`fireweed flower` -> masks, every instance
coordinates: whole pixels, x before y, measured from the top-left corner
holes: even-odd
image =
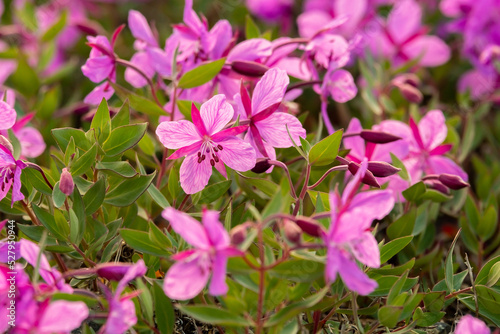
[[[370,226],[373,220],[385,217],[392,209],[394,205],[394,199],[390,190],[381,190],[369,191],[355,194],[367,169],[367,164],[366,160],[361,163],[361,166],[352,181],[348,183],[341,197],[336,193],[330,193],[331,223],[328,232],[323,231],[323,240],[327,248],[327,255],[325,273],[326,282],[334,282],[338,273],[347,287],[351,290],[363,295],[369,294],[377,287],[377,283],[369,278],[358,266],[355,259],[368,266],[376,268],[380,266],[380,257],[378,243],[370,231]]]
[[[297,145],[300,145],[300,137],[305,138],[306,132],[299,120],[294,116],[284,112],[278,112],[277,110],[283,100],[289,81],[286,71],[274,68],[267,71],[260,81],[256,84],[251,101],[246,89],[242,85],[240,91],[234,98],[238,105],[238,110],[242,119],[249,119],[250,123],[250,128],[245,138],[255,149],[257,153],[257,157],[268,157],[272,159],[276,159],[276,153],[274,148],[285,148],[293,146],[290,136]]]
[[[197,221],[186,214],[171,208],[166,208],[161,215],[169,221],[174,231],[195,248],[175,254],[172,258],[177,261],[168,271],[165,277],[164,288],[166,295],[173,299],[180,300],[187,300],[193,298],[201,292],[206,285],[210,277],[209,293],[215,296],[227,294],[228,287],[225,281],[228,257],[244,255],[241,251],[230,245],[230,238],[219,219],[219,213],[215,211],[204,210],[202,216],[202,225]]]
[[[470,315],[464,315],[460,320],[458,324],[454,333],[457,334],[490,334],[490,330],[486,324],[482,321]]]
[[[133,292],[129,294],[121,295],[131,281],[146,274],[147,270],[143,260],[140,260],[133,265],[129,266],[128,267],[123,275],[123,267],[117,267],[116,272],[118,276],[122,276],[113,295],[106,286],[102,285],[101,286],[109,303],[109,312],[108,319],[104,327],[104,334],[121,334],[126,332],[131,327],[137,323],[136,313],[134,304],[131,299],[139,294],[139,291]],[[114,270],[110,268],[107,269],[108,274]]]
[[[3,200],[12,186],[12,198],[11,207],[13,207],[15,201],[24,200],[24,195],[20,192],[21,186],[21,171],[27,166],[24,162],[20,160],[16,160],[9,149],[2,145],[0,145],[0,200]]]
[[[193,123],[184,120],[160,123],[156,131],[158,138],[165,147],[178,150],[167,159],[176,159],[186,155],[180,169],[180,183],[186,194],[193,194],[200,191],[207,185],[212,173],[212,167],[216,168],[223,176],[227,177],[224,164],[237,171],[247,171],[254,167],[256,159],[256,153],[252,146],[236,136],[246,130],[248,126],[240,126],[224,129],[225,125],[233,119],[234,111],[231,105],[227,103],[224,95],[218,94],[203,104],[199,111],[193,103],[192,110]]]
[[[447,62],[450,57],[450,49],[441,39],[435,36],[427,35],[427,28],[421,26],[422,16],[422,9],[416,1],[412,0],[401,0],[396,3],[390,13],[386,22],[381,18],[376,19],[379,24],[372,25],[374,29],[371,36],[366,41],[373,54],[390,59],[393,65],[398,66],[410,60],[418,58],[418,65],[429,67],[438,66]]]
[[[17,114],[14,108],[13,94],[10,90],[3,93],[0,97],[0,130],[5,130],[9,129],[14,125],[16,120]]]

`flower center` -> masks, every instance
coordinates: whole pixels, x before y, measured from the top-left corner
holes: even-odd
[[[207,154],[210,159],[210,164],[213,166],[220,161],[220,159],[217,153],[223,150],[223,146],[214,142],[209,138],[206,138],[202,145],[201,144],[200,151],[197,153],[198,157],[198,163],[202,163],[207,157]]]

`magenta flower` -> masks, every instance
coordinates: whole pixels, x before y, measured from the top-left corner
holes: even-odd
[[[22,169],[26,168],[27,165],[21,160],[16,160],[9,149],[2,145],[0,145],[0,182],[1,180],[0,189],[0,200],[3,200],[12,186],[12,198],[11,207],[13,207],[15,201],[24,200],[24,195],[20,192],[21,186],[21,182],[20,178]]]
[[[121,334],[126,332],[131,327],[137,323],[136,313],[134,304],[131,299],[139,294],[139,291],[133,292],[129,294],[121,295],[131,281],[146,274],[147,270],[143,260],[140,260],[134,264],[127,267],[125,272],[123,275],[123,266],[116,267],[116,271],[111,267],[105,269],[101,265],[100,270],[105,270],[109,277],[112,272],[115,271],[115,276],[122,276],[113,295],[105,285],[101,285],[101,286],[109,303],[109,312],[108,319],[104,327],[104,334]]]
[[[21,158],[35,158],[41,155],[46,149],[46,145],[42,135],[36,128],[27,125],[30,120],[35,116],[35,113],[30,113],[17,120],[13,127],[12,126],[12,131],[19,141],[21,146]],[[5,135],[8,134],[4,132],[1,134]]]
[[[0,130],[6,130],[11,128],[15,123],[17,116],[16,110],[14,108],[14,102],[11,95],[8,91],[3,93],[0,97]]]
[[[246,0],[246,5],[249,11],[253,14],[264,20],[269,22],[278,21],[285,25],[291,14],[294,1],[292,0]]]
[[[455,334],[490,334],[491,332],[487,325],[482,321],[470,315],[464,315],[460,320],[455,330]]]
[[[177,261],[168,271],[165,277],[164,288],[166,295],[173,299],[180,300],[185,300],[193,298],[201,292],[206,285],[211,275],[211,279],[209,287],[209,293],[215,296],[227,294],[228,287],[225,281],[227,260],[230,257],[244,255],[238,249],[230,245],[230,238],[219,219],[219,213],[215,211],[203,210],[202,219],[202,225],[197,221],[186,214],[171,208],[166,208],[161,215],[169,221],[174,231],[195,248],[175,254],[172,258]]]
[[[216,168],[223,176],[227,177],[224,164],[237,171],[248,171],[255,165],[256,157],[255,151],[252,146],[235,136],[245,131],[248,126],[240,126],[224,129],[225,125],[233,119],[234,111],[231,105],[227,103],[224,95],[218,94],[203,104],[199,111],[193,103],[192,110],[193,123],[184,120],[160,123],[156,131],[157,136],[165,147],[178,150],[167,159],[176,159],[186,155],[180,169],[180,183],[186,194],[193,194],[200,191],[207,185],[212,173],[212,167]]]
[[[289,83],[289,79],[286,71],[274,68],[267,71],[255,87],[251,101],[246,89],[241,85],[240,94],[236,94],[234,98],[238,105],[238,110],[242,119],[250,119],[250,129],[245,138],[255,149],[257,153],[257,157],[268,157],[274,160],[276,156],[274,148],[284,148],[293,146],[290,136],[297,145],[300,145],[300,137],[305,138],[306,132],[299,120],[293,115],[283,112],[276,111],[282,102]]]
[[[365,159],[352,181],[346,187],[341,198],[337,193],[330,193],[331,223],[328,232],[323,231],[323,239],[327,248],[327,261],[325,271],[325,278],[327,282],[334,282],[338,272],[344,283],[350,290],[355,291],[362,295],[370,294],[377,286],[376,282],[370,279],[358,266],[355,259],[368,266],[376,268],[380,266],[380,257],[378,243],[370,231],[370,226],[373,220],[385,217],[392,209],[394,205],[394,199],[390,190],[383,190],[369,191],[355,194],[367,169],[367,163]]]
[[[427,28],[421,26],[422,16],[422,10],[419,4],[413,0],[402,0],[397,2],[388,17],[387,22],[384,22],[382,18],[378,18],[378,24],[372,25],[375,30],[371,36],[366,40],[372,52],[376,55],[383,56],[391,60],[393,64],[397,66],[415,58],[419,58],[418,64],[429,67],[438,66],[447,62],[450,57],[450,50],[446,43],[436,36],[427,35]]]

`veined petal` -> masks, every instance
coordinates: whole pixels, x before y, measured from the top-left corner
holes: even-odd
[[[427,112],[425,116],[421,119],[418,125],[418,130],[420,134],[423,144],[427,151],[430,151],[438,146],[446,139],[447,133],[446,121],[442,111],[438,110],[432,110]]]
[[[202,144],[201,140],[195,143],[188,146],[183,147],[179,149],[170,155],[167,159],[168,160],[174,160],[191,154],[199,150]]]
[[[17,114],[14,108],[4,101],[0,101],[0,130],[4,130],[9,129],[15,124],[16,120]]]
[[[361,295],[367,295],[374,291],[378,284],[373,280],[368,277],[358,266],[354,260],[349,259],[342,254],[339,257],[339,272],[342,279],[345,284],[349,290],[357,292]]]
[[[104,80],[110,76],[114,69],[114,63],[112,59],[107,56],[99,56],[101,57],[89,58],[85,64],[81,67],[83,74],[87,77],[92,81],[96,83],[100,82]]]
[[[193,298],[201,292],[208,282],[210,274],[209,268],[200,259],[202,255],[190,258],[189,260],[177,262],[169,269],[165,277],[164,284],[164,292],[169,298],[179,300],[187,300]]]
[[[200,109],[200,115],[208,134],[211,135],[215,134],[220,131],[232,120],[234,115],[234,111],[232,107],[226,100],[225,95],[220,94],[213,97],[202,105]]]
[[[340,103],[344,103],[352,99],[356,96],[357,92],[357,88],[355,84],[351,73],[342,69],[338,69],[340,70],[329,71],[326,76],[324,85],[325,88],[335,101]]]
[[[202,217],[202,222],[205,228],[207,234],[211,243],[215,247],[224,247],[230,244],[230,240],[229,236],[219,219],[219,212],[212,210],[204,210]]]
[[[287,87],[289,83],[289,79],[286,71],[277,68],[273,68],[268,70],[257,84],[253,92],[252,101],[252,115],[255,115],[269,107],[278,103],[281,103],[285,94]]]
[[[186,194],[193,194],[198,192],[204,189],[208,182],[212,173],[212,167],[209,161],[211,157],[208,157],[200,163],[198,163],[198,157],[193,154],[187,156],[183,162],[180,169],[180,181],[182,189],[184,190]]]
[[[134,326],[137,322],[137,318],[135,310],[135,304],[130,300],[119,300],[113,299],[110,303],[110,314],[108,315],[108,319],[105,325],[105,329],[104,333],[107,334],[125,333],[130,327]]]
[[[201,138],[193,123],[186,120],[182,120],[178,121],[168,121],[160,123],[156,129],[156,133],[161,143],[166,147],[172,149],[178,149],[184,147],[189,146],[197,142],[201,141]]]
[[[325,269],[325,280],[329,283],[333,283],[336,279],[337,274],[339,270],[339,262],[340,252],[336,247],[332,246],[327,246],[327,255]]]
[[[215,258],[212,264],[212,275],[209,287],[209,293],[214,296],[224,295],[228,292],[228,287],[225,281],[226,277],[227,257],[220,253],[216,253]]]
[[[79,328],[82,322],[88,317],[89,313],[88,308],[84,302],[71,302],[62,300],[58,300],[50,303],[41,317],[37,328],[40,333],[68,333],[75,329]]]
[[[12,200],[11,207],[13,207],[14,203],[14,202],[22,200],[25,198],[21,191],[21,187],[22,185],[20,177],[21,177],[21,173],[22,169],[18,167],[15,168],[15,169],[13,181],[12,194]]]
[[[193,246],[197,248],[205,249],[209,248],[211,244],[206,231],[200,223],[185,213],[181,212],[170,207],[167,207],[162,213],[162,217],[169,221],[171,225],[175,232],[179,234],[184,240]]]
[[[213,135],[212,138],[215,141],[222,140],[226,138],[227,137],[231,137],[235,136],[244,132],[248,129],[248,125],[241,125],[243,126],[238,126],[226,129],[223,130]]]
[[[237,171],[247,171],[254,167],[256,162],[256,155],[255,151],[251,145],[236,137],[231,137],[221,141],[215,142],[220,145],[224,148],[218,152],[220,159],[229,167]]]
[[[84,99],[84,103],[95,105],[98,105],[102,100],[104,97],[107,101],[114,94],[114,90],[111,85],[107,82],[105,82],[95,87]]]
[[[274,147],[285,148],[293,146],[293,144],[287,131],[287,127],[294,141],[298,145],[300,145],[300,137],[305,138],[306,136],[306,132],[299,120],[295,116],[282,112],[275,112],[267,118],[261,121],[256,123],[256,125],[263,139],[268,143]]]

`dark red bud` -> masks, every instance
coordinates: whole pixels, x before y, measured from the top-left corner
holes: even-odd
[[[444,184],[437,180],[433,179],[427,179],[429,180],[424,180],[424,184],[429,188],[440,192],[446,195],[449,195],[450,192],[448,186],[447,188]]]
[[[320,237],[322,236],[321,231],[322,233],[323,228],[321,224],[315,220],[311,218],[303,216],[297,216],[295,222],[296,225],[305,233],[314,237]]]
[[[373,173],[374,177],[387,177],[395,174],[402,170],[401,169],[393,166],[390,164],[386,162],[378,161],[374,161],[372,162],[368,162],[368,170]]]
[[[418,76],[413,73],[406,73],[408,74],[403,74],[396,77],[391,81],[394,86],[398,87],[404,84],[408,84],[417,87],[420,85],[420,80]]]
[[[292,221],[285,219],[284,222],[284,232],[286,239],[290,241],[291,243],[296,244],[300,243],[301,240],[302,230],[297,224]]]
[[[264,75],[267,70],[270,68],[265,65],[252,61],[233,61],[231,65],[231,69],[235,72],[249,77],[260,77]]]
[[[402,138],[392,134],[385,132],[378,131],[372,130],[362,130],[360,134],[361,138],[362,138],[366,141],[374,143],[381,144],[392,142],[402,139]]]
[[[253,172],[258,174],[266,172],[271,166],[268,161],[269,161],[269,158],[258,158],[255,165],[251,170]]]
[[[438,178],[440,182],[449,188],[454,190],[458,190],[467,187],[469,187],[469,184],[463,180],[460,176],[456,175],[448,174],[440,174]]]
[[[399,87],[398,87],[400,91],[404,98],[410,102],[418,104],[422,102],[423,98],[423,96],[422,92],[415,87],[409,84],[404,84]]]
[[[378,182],[373,174],[370,170],[366,170],[364,177],[361,180],[361,182],[368,185],[373,187],[380,188],[380,186]],[[350,171],[352,175],[355,175],[360,167],[358,163],[350,162],[348,166],[348,170]]]
[[[72,194],[74,189],[74,184],[73,179],[71,175],[67,170],[66,168],[63,168],[59,184],[59,188],[64,194],[68,196]]]
[[[244,242],[247,236],[247,228],[246,224],[242,224],[242,225],[235,226],[230,232],[231,244],[235,245],[239,245]]]

